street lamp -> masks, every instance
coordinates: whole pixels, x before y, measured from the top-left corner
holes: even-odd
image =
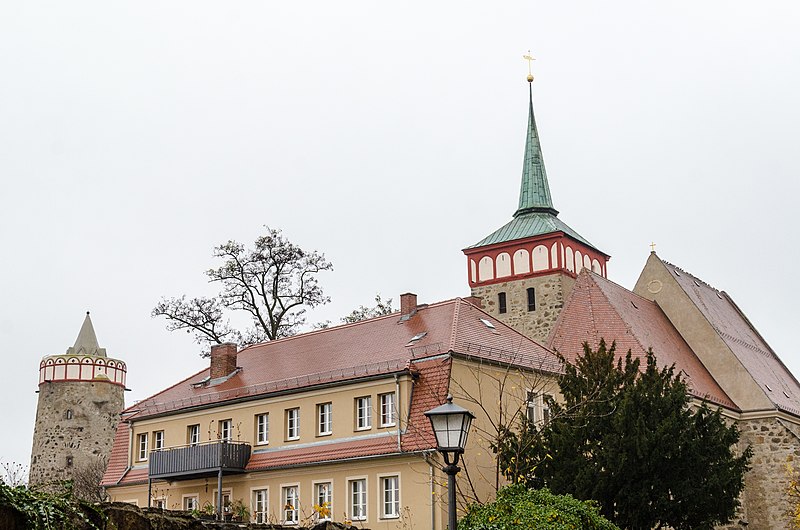
[[[455,476],[461,469],[457,466],[459,458],[464,451],[471,423],[475,416],[470,411],[452,403],[452,396],[448,395],[446,403],[424,413],[429,419],[437,441],[437,449],[443,456],[445,464],[443,471],[448,475],[448,530],[456,530],[456,499]]]

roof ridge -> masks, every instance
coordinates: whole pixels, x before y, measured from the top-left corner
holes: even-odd
[[[456,300],[451,327],[450,340],[448,346],[448,351],[454,351],[456,339],[457,330],[459,323],[460,309],[461,303],[464,301],[459,296]]]
[[[723,293],[723,291],[715,287],[692,273],[687,271],[680,267],[674,264],[662,259],[658,257],[664,264],[669,266],[699,282],[718,293]]]
[[[210,370],[210,367],[205,367],[199,371],[177,382],[170,386],[147,397],[136,401],[136,402],[127,408],[123,409],[122,413],[131,412],[131,409],[138,406],[144,402],[153,399],[157,396],[166,392],[178,386],[208,370]]]
[[[608,284],[610,284],[617,288],[624,290],[628,294],[633,296],[645,303],[656,305],[654,301],[646,298],[630,290],[624,286],[613,281],[599,274],[594,272],[589,269],[583,268],[581,272],[585,271],[591,278],[595,279],[599,279]],[[600,282],[596,282],[599,287]]]

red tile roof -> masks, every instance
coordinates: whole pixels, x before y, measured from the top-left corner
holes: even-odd
[[[800,385],[797,380],[786,367],[727,293],[717,290],[696,277],[669,263],[661,260],[690,299],[703,314],[715,331],[758,384],[777,408],[795,415],[800,415]]]
[[[247,466],[247,471],[257,471],[290,467],[312,463],[325,463],[349,459],[398,453],[396,436],[387,435],[378,437],[364,437],[357,439],[333,443],[326,443],[300,448],[284,448],[253,454]]]
[[[126,409],[125,419],[137,420],[161,414],[175,414],[187,409],[268,395],[274,392],[308,389],[317,385],[356,380],[364,377],[402,372],[413,373],[416,379],[411,403],[409,427],[401,438],[402,452],[412,452],[436,448],[434,438],[424,412],[445,402],[449,387],[451,362],[448,353],[513,363],[533,369],[560,372],[562,367],[554,354],[461,298],[419,307],[411,318],[401,319],[397,313],[364,321],[321,330],[244,348],[237,356],[238,372],[224,383],[210,387],[198,386],[210,373],[206,369]],[[348,458],[397,452],[397,439],[366,438],[361,440],[255,453],[247,469],[265,469],[286,463],[305,464],[329,460],[335,457]],[[110,466],[103,482],[107,485],[142,480],[138,469],[124,474],[129,442],[128,438],[119,436],[112,451],[114,466]],[[424,332],[424,336],[416,340],[411,340]]]
[[[128,452],[130,431],[130,427],[128,423],[124,421],[120,421],[117,427],[110,457],[101,485],[106,486],[115,484],[124,476],[128,466]]]
[[[452,351],[487,358],[508,360],[527,366],[558,372],[560,366],[554,355],[546,349],[496,320],[471,304],[459,298],[421,307],[413,317],[404,322],[398,313],[246,347],[238,353],[237,364],[241,370],[225,382],[212,387],[198,386],[210,373],[206,369],[126,409],[134,419],[232,400],[269,394],[273,392],[307,388],[319,384],[357,379],[368,376],[394,373],[406,370],[408,362]],[[411,339],[424,331],[426,335],[413,343]],[[488,328],[480,319],[491,322],[495,329]]]
[[[579,275],[548,340],[550,347],[563,354],[568,361],[573,362],[583,351],[582,343],[587,342],[594,348],[602,337],[607,343],[616,342],[618,354],[623,355],[630,349],[633,356],[643,359],[651,347],[661,365],[675,365],[678,370],[682,371],[693,395],[733,410],[739,410],[726,393],[722,390],[660,308],[654,303],[588,270],[584,270]]]

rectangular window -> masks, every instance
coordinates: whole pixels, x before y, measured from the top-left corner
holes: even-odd
[[[187,445],[191,446],[195,446],[199,443],[200,431],[200,426],[201,425],[197,424],[187,426]]]
[[[332,434],[332,403],[328,402],[328,403],[317,404],[318,416],[318,435],[328,435]]]
[[[260,489],[253,492],[253,510],[254,508],[253,518],[256,523],[268,523],[268,490],[264,489]]]
[[[183,496],[183,510],[186,511],[199,510],[199,506],[198,497],[195,495],[191,496]]]
[[[156,498],[158,499],[153,499],[153,507],[157,509],[162,509],[162,510],[166,508],[166,500],[163,498]]]
[[[299,426],[299,408],[286,409],[286,428],[287,440],[295,440],[299,439],[300,435]]]
[[[546,423],[550,421],[550,415],[549,402],[552,398],[552,396],[547,394],[540,394],[533,391],[528,391],[527,396],[527,420],[533,423]]]
[[[400,516],[399,482],[399,476],[381,477],[382,503],[382,516],[385,518],[396,518]]]
[[[353,521],[362,521],[367,519],[367,498],[366,479],[359,479],[349,481],[350,499],[350,519]]]
[[[527,303],[528,311],[535,311],[536,307],[535,288],[532,287],[527,289]]]
[[[371,417],[372,408],[371,405],[371,396],[362,397],[356,398],[356,426],[357,430],[366,430],[372,428]]]
[[[395,400],[396,396],[394,392],[390,393],[386,393],[379,396],[380,400],[380,423],[381,427],[385,427],[394,426],[396,423],[396,413]]]
[[[269,417],[268,413],[256,415],[256,436],[257,444],[261,444],[261,445],[269,443]]]
[[[164,442],[164,431],[154,431],[153,450],[160,450],[165,447]]]
[[[283,516],[284,524],[297,524],[299,519],[299,487],[295,485],[296,486],[287,486],[282,488]]]
[[[232,437],[232,419],[227,419],[225,420],[220,420],[218,426],[218,439],[225,441],[231,441]]]
[[[138,461],[146,461],[148,457],[148,433],[143,433],[138,435]]]
[[[324,482],[315,484],[315,504],[314,508],[318,516],[318,520],[322,521],[331,519],[332,509],[332,484],[329,482]]]
[[[504,315],[507,311],[507,305],[506,294],[505,292],[502,292],[498,293],[498,303],[499,313]]]

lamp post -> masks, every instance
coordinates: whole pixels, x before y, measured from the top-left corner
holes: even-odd
[[[424,413],[429,419],[437,441],[437,450],[442,454],[445,465],[443,471],[448,475],[448,530],[456,530],[456,497],[455,476],[460,470],[458,464],[460,456],[464,451],[471,423],[474,416],[470,411],[452,403],[452,396],[448,395],[446,403]]]

